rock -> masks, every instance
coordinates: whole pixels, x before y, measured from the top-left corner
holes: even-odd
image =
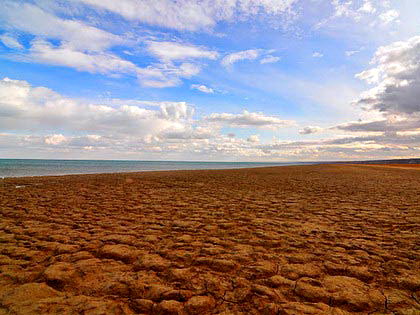
[[[179,281],[183,282],[191,280],[192,274],[189,268],[173,268],[175,269],[170,269],[168,272],[168,278],[173,281]]]
[[[326,262],[325,261],[324,266],[328,274],[331,275],[335,276],[336,275],[345,275],[347,270],[347,266],[346,265],[331,263],[333,262]]]
[[[142,239],[146,242],[152,243],[152,244],[157,242],[159,241],[159,237],[158,237],[155,235],[147,235]]]
[[[268,286],[276,288],[279,287],[289,287],[293,285],[294,283],[295,282],[279,275],[275,275],[265,280],[265,282]]]
[[[151,284],[153,285],[149,285],[145,286],[144,291],[144,298],[152,300],[156,302],[163,300],[163,296],[165,293],[173,291],[173,288],[164,285],[158,284]]]
[[[396,312],[397,314],[399,309],[403,310],[407,310],[411,308],[412,307],[416,307],[415,302],[416,304],[415,299],[412,299],[409,294],[401,290],[395,289],[390,289],[384,292],[384,293],[387,298],[387,308]],[[408,310],[407,313],[409,314]]]
[[[132,315],[133,311],[126,304],[116,301],[79,295],[77,296],[65,296],[48,301],[47,300],[39,306],[42,310],[41,314],[74,314],[97,315]]]
[[[288,264],[281,267],[280,273],[287,278],[293,280],[295,280],[301,277],[303,277],[318,278],[321,274],[321,270],[318,266],[311,264]]]
[[[248,268],[251,273],[251,275],[246,278],[251,279],[266,278],[276,273],[276,268],[277,268],[275,263],[268,261],[261,261],[256,264],[256,265],[248,267]]]
[[[170,267],[170,262],[163,258],[159,255],[155,254],[145,254],[139,258],[135,265],[135,270],[148,269],[150,269],[156,271],[163,271]]]
[[[193,227],[196,225],[196,222],[183,220],[176,220],[171,224],[173,224],[173,228],[183,230],[188,228]]]
[[[116,279],[104,279],[104,281],[100,283],[100,292],[105,295],[109,295],[126,297],[130,296],[131,290],[131,289],[127,283],[119,281]]]
[[[168,300],[164,301],[163,301],[157,305],[155,309],[156,313],[156,314],[163,315],[179,315],[183,313],[183,304],[177,301]]]
[[[267,303],[262,310],[262,315],[278,315],[280,311],[280,306],[274,303]]]
[[[200,258],[195,261],[195,264],[200,265],[205,265],[212,269],[212,270],[222,272],[227,272],[232,270],[236,268],[237,264],[232,260],[218,259]]]
[[[289,262],[293,264],[302,264],[310,262],[315,260],[314,257],[314,255],[306,253],[297,253],[295,254],[286,256]]]
[[[251,288],[252,292],[256,293],[256,294],[269,297],[270,299],[274,301],[278,300],[278,296],[275,292],[274,289],[261,285],[253,284]]]
[[[408,274],[406,273],[401,276],[397,278],[396,282],[398,283],[399,287],[403,289],[407,289],[411,291],[416,291],[420,290],[420,275]]]
[[[100,249],[99,253],[102,257],[107,258],[109,258],[126,262],[131,262],[135,260],[136,256],[136,252],[134,248],[130,246],[119,244],[117,245],[105,245]]]
[[[297,281],[295,289],[295,293],[299,296],[310,302],[321,302],[328,303],[330,295],[322,286],[322,285],[319,281],[309,278],[302,278]]]
[[[164,300],[174,300],[182,302],[188,301],[187,300],[192,297],[193,293],[192,291],[188,290],[172,290],[165,292],[161,295],[161,299]]]
[[[94,258],[94,257],[90,252],[86,251],[81,251],[76,253],[75,253],[70,256],[69,261],[74,262],[81,260],[84,260]]]
[[[0,300],[1,304],[6,306],[16,304],[28,304],[35,303],[42,299],[50,298],[60,296],[61,294],[60,292],[55,290],[49,286],[45,283],[28,283],[2,292],[0,296]]]
[[[210,313],[213,308],[214,308],[215,304],[215,302],[213,298],[208,296],[195,296],[188,300],[188,301],[185,306],[185,310],[186,310],[188,314],[203,314]]]
[[[217,255],[223,252],[224,250],[223,248],[219,246],[209,245],[200,249],[200,255],[208,256],[212,256]],[[201,247],[201,243],[200,246],[196,246],[199,247]],[[194,246],[193,244],[190,245]]]
[[[214,271],[226,272],[230,271],[236,268],[236,266],[237,266],[235,262],[231,260],[217,259],[213,259],[211,265],[212,269],[216,270]]]
[[[323,284],[327,291],[331,293],[331,303],[335,306],[340,306],[349,310],[357,312],[366,311],[375,307],[381,307],[384,303],[384,298],[378,290],[371,289],[363,282],[355,278],[343,276],[328,276],[324,278]]]
[[[192,242],[193,238],[193,237],[187,234],[185,234],[177,238],[177,241],[180,242],[188,243]]]
[[[39,276],[41,272],[42,267],[38,266],[30,269],[32,270],[25,271],[25,269],[18,265],[10,264],[12,265],[6,265],[0,266],[0,287],[3,282],[19,283],[23,283],[34,282]]]
[[[49,314],[74,314],[97,315],[131,315],[134,313],[127,306],[120,302],[113,301],[89,297],[81,295],[75,296],[64,295],[51,296],[40,299],[32,299],[17,301],[12,305],[8,306],[8,310],[7,314],[32,314],[36,315]]]
[[[84,274],[88,273],[92,273],[96,272],[101,265],[102,261],[100,259],[94,258],[90,258],[92,259],[83,259],[76,262],[75,265],[77,269],[78,270],[82,273]]]
[[[362,281],[367,282],[371,281],[373,278],[373,277],[372,273],[370,273],[368,268],[363,266],[364,267],[355,266],[351,266],[347,268],[347,273],[346,275],[356,278]]]
[[[102,241],[107,242],[112,242],[129,245],[135,245],[137,241],[137,238],[133,236],[129,235],[111,234],[113,235],[108,235],[102,238]]]
[[[63,244],[58,244],[55,249],[56,253],[60,254],[73,253],[77,252],[80,248],[81,247],[77,245]]]
[[[336,308],[332,308],[327,305],[323,303],[311,303],[291,302],[281,304],[279,312],[276,314],[281,315],[322,315],[326,314],[337,315],[347,315],[348,313]]]
[[[47,281],[51,286],[56,287],[60,287],[69,282],[73,280],[76,275],[76,269],[72,264],[64,262],[58,262],[48,267],[44,272],[44,276]]]
[[[138,312],[143,313],[151,313],[153,309],[154,305],[154,302],[150,300],[144,299],[135,299],[132,304],[133,309]]]

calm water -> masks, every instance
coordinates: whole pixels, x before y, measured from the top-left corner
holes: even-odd
[[[54,175],[77,174],[106,173],[140,171],[173,170],[215,169],[227,169],[272,166],[279,166],[305,164],[308,163],[270,163],[248,162],[194,162],[172,161],[137,161],[97,160],[52,160],[30,159],[0,159],[0,177],[13,177]]]

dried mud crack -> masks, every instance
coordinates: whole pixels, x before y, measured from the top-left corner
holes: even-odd
[[[158,172],[5,179],[0,181],[0,314],[317,314],[420,314],[420,172],[417,168],[374,167],[351,165],[319,165],[235,170]]]

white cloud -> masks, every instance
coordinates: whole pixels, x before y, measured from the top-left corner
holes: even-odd
[[[365,0],[365,1],[362,6],[358,9],[358,11],[371,14],[375,13],[377,9],[373,6],[372,2],[368,1],[370,0]]]
[[[341,39],[345,39],[352,43],[357,41],[363,43],[381,42],[390,38],[390,34],[401,31],[398,18],[400,13],[396,10],[409,6],[405,4],[400,6],[397,0],[392,2],[392,7],[390,2],[381,0],[366,0],[362,1],[344,0],[330,0],[331,6],[332,14],[315,24],[315,29],[325,32],[328,36],[332,36]],[[404,21],[405,25],[411,23],[411,21],[407,23]]]
[[[90,135],[76,136],[66,136],[66,141],[53,145],[46,145],[45,139],[52,136],[22,135],[0,133],[0,154],[9,157],[16,156],[49,157],[52,151],[55,157],[114,158],[159,158],[163,154],[167,157],[185,159],[187,157],[199,160],[220,159],[225,159],[233,156],[239,160],[272,160],[276,161],[305,160],[311,161],[322,160],[348,160],[381,158],[415,157],[419,155],[420,132],[402,133],[387,135],[361,136],[353,137],[345,136],[329,139],[305,141],[280,141],[276,140],[268,144],[261,144],[243,139],[219,135],[211,132],[206,135],[204,129],[190,132],[186,128],[185,132],[178,132],[167,133],[167,139],[150,135],[142,137],[127,137]]]
[[[249,142],[254,143],[258,143],[260,142],[259,135],[252,135],[248,137],[247,140]]]
[[[338,0],[332,0],[331,2],[335,11],[334,14],[335,17],[344,17],[353,19],[358,21],[365,15],[371,15],[377,12],[377,8],[375,4],[370,0],[365,0],[360,7],[357,6],[359,2],[355,1],[351,1],[346,0],[342,1]]]
[[[9,48],[13,49],[17,49],[20,50],[24,48],[22,44],[15,38],[7,34],[4,34],[0,35],[0,40],[3,44]]]
[[[195,89],[204,93],[210,94],[214,93],[214,90],[211,88],[204,85],[196,84],[192,84],[191,87],[191,89]]]
[[[354,55],[360,52],[359,50],[354,50],[352,51],[345,51],[345,55],[349,57]]]
[[[346,149],[351,151],[352,146],[354,154],[362,153],[381,154],[385,156],[391,152],[397,152],[403,157],[418,156],[420,144],[420,89],[420,43],[420,37],[416,36],[405,41],[396,42],[390,45],[381,47],[377,50],[372,61],[374,68],[359,73],[357,77],[375,86],[369,90],[362,93],[355,103],[363,108],[365,112],[375,118],[349,122],[335,126],[336,129],[348,132],[362,134],[368,133],[372,135],[343,138],[334,142],[329,142],[329,145],[347,145]],[[353,148],[359,143],[359,149]]]
[[[318,52],[314,52],[312,55],[312,57],[317,58],[322,58],[324,55],[322,53]]]
[[[322,129],[322,128],[315,126],[309,126],[305,127],[303,129],[299,130],[299,134],[305,135],[309,134],[313,134],[321,131]]]
[[[255,113],[244,110],[241,114],[219,113],[214,113],[204,118],[204,120],[210,122],[231,125],[229,126],[244,127],[254,127],[270,129],[275,129],[291,125],[295,122],[288,120],[282,120],[276,117],[264,115],[263,113]]]
[[[192,45],[183,44],[175,42],[160,42],[152,41],[148,43],[148,51],[155,56],[165,61],[179,60],[195,58],[200,58],[215,59],[218,57],[218,53],[215,51],[208,50],[204,48]]]
[[[142,69],[139,73],[139,80],[143,86],[157,88],[173,87],[182,84],[182,78],[190,78],[198,74],[201,69],[198,65],[190,63],[182,63],[179,65],[175,65],[171,63],[155,65],[154,66]]]
[[[340,3],[339,0],[333,0],[331,1],[335,9],[335,15],[338,16],[346,16],[350,14],[350,9],[351,1],[346,2],[344,3]]]
[[[149,134],[159,135],[160,133],[181,130],[190,125],[193,109],[184,102],[164,102],[155,110],[146,109],[138,106],[123,105],[117,106],[112,106],[97,104],[91,104],[64,97],[48,88],[40,87],[33,87],[25,81],[13,80],[6,78],[0,81],[0,130],[7,131],[22,131],[45,132],[58,129],[71,133],[78,132],[92,132],[106,135],[145,136]],[[59,143],[60,138],[47,138],[48,143],[52,144]]]
[[[127,42],[119,36],[105,31],[76,20],[68,20],[60,18],[44,11],[40,8],[30,3],[16,2],[5,0],[2,3],[2,10],[0,10],[0,20],[3,20],[2,24],[5,29],[22,31],[34,35],[63,40],[74,49],[83,50],[89,50],[100,51],[115,45]]]
[[[201,127],[198,127],[194,128],[185,128],[184,130],[167,132],[162,135],[164,139],[171,140],[175,139],[190,140],[205,140],[209,139],[214,138],[217,136],[217,130],[210,128]]]
[[[49,136],[45,137],[45,143],[51,145],[56,145],[61,144],[67,141],[67,138],[61,134],[56,134]]]
[[[71,46],[64,44],[56,47],[49,42],[41,39],[37,39],[32,41],[30,49],[29,60],[49,64],[70,67],[82,71],[93,73],[109,74],[114,73],[129,73],[134,74],[144,71],[132,63],[110,53],[100,52],[94,52],[90,53],[74,50]]]
[[[420,62],[420,36],[416,36],[406,41],[397,42],[390,45],[381,47],[378,49],[372,62],[377,67],[361,72],[355,76],[372,84],[376,84],[375,87],[363,93],[357,103],[368,108],[391,114],[411,114],[420,112]]]
[[[260,62],[261,64],[274,63],[278,62],[281,58],[276,56],[268,55],[267,56],[261,59]]]
[[[225,1],[203,0],[187,0],[183,1],[163,0],[121,0],[117,1],[109,0],[79,0],[80,2],[106,10],[120,15],[127,19],[164,27],[180,30],[185,30],[194,31],[213,28],[218,21],[232,21],[247,17],[257,16],[261,13],[272,15],[276,15],[290,14],[291,7],[297,0],[239,0]]]
[[[79,71],[83,71],[91,73],[98,73],[108,75],[130,75],[136,77],[143,86],[159,88],[176,86],[182,84],[182,78],[190,78],[200,72],[200,66],[189,63],[183,63],[176,65],[171,63],[165,64],[155,64],[146,68],[142,68],[129,61],[125,60],[114,54],[106,52],[84,52],[75,50],[70,46],[63,44],[57,47],[47,41],[40,39],[36,39],[31,42],[30,53],[19,58],[23,60],[73,68]]]
[[[352,122],[341,124],[335,127],[336,128],[342,130],[354,132],[386,132],[384,133],[395,132],[414,131],[420,128],[420,115],[413,115],[408,118],[406,117],[399,117],[391,116],[384,119],[371,120],[367,120]]]
[[[164,62],[157,63],[144,67],[140,67],[132,62],[122,58],[115,53],[109,52],[112,47],[119,45],[131,46],[132,40],[108,32],[74,19],[64,19],[56,16],[31,3],[23,3],[6,0],[3,5],[5,9],[0,11],[0,25],[9,30],[28,33],[37,36],[32,41],[29,50],[21,54],[9,57],[19,61],[36,62],[73,68],[77,70],[114,76],[129,75],[137,77],[141,85],[148,87],[162,88],[176,86],[182,84],[182,79],[192,77],[200,72],[200,66],[187,62],[177,64],[171,63],[174,60],[197,58],[207,58],[214,59],[218,56],[217,52],[194,46],[168,42],[149,42],[149,51]],[[20,43],[8,35],[3,34],[0,39],[6,45],[16,48],[23,48]]]
[[[388,24],[397,20],[399,16],[399,15],[398,11],[394,10],[389,10],[379,15],[379,18],[386,24]]]
[[[260,53],[260,49],[255,49],[253,50],[249,50],[241,51],[233,53],[227,55],[222,59],[221,64],[226,67],[228,67],[239,61],[244,60],[254,60],[259,57]]]

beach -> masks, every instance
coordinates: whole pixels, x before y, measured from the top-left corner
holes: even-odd
[[[315,314],[420,314],[420,166],[356,165],[344,164],[271,167],[227,170],[197,170],[7,178],[0,180],[0,314]]]

